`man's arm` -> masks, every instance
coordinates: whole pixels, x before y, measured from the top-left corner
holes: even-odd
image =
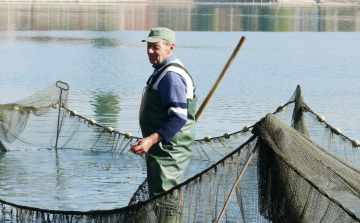
[[[167,72],[157,87],[161,96],[164,105],[167,110],[168,118],[156,132],[162,136],[168,143],[187,122],[187,97],[186,99],[187,88],[185,79],[180,75],[174,72]]]

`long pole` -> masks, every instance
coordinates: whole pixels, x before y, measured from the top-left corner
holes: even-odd
[[[240,40],[226,64],[218,77],[210,91],[201,105],[195,116],[195,123],[198,120],[204,109],[208,103],[215,91],[231,65],[237,54],[241,48],[246,38],[245,36],[242,36]]]
[[[247,167],[251,160],[257,148],[258,147],[255,147],[249,157],[241,172],[233,186],[231,191],[224,206],[222,211],[217,222],[217,223],[221,223],[220,222],[224,214],[229,203],[233,193],[235,191],[236,187],[240,180]]]

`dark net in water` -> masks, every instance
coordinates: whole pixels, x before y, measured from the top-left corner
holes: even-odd
[[[241,131],[209,139],[196,140],[192,159],[216,161],[211,166],[168,191],[149,199],[146,180],[139,187],[126,207],[109,210],[79,211],[49,210],[15,204],[0,198],[1,209],[0,222],[151,222],[234,222],[360,222],[360,156],[357,141],[349,139],[338,130],[327,123],[322,116],[317,115],[303,100],[299,85],[293,96],[284,106],[280,106],[274,114],[269,114],[251,127],[246,127]],[[64,83],[59,82],[38,93],[15,103],[0,105],[0,149],[4,152],[21,147],[30,147],[58,149],[73,149],[125,154],[129,154],[129,145],[140,139],[97,124],[68,109],[69,87]],[[236,184],[240,172],[246,167],[238,184]]]

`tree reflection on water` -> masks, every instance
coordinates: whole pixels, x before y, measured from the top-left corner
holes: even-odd
[[[82,30],[105,31],[122,31],[149,30],[154,27],[163,26],[178,31],[290,31],[297,31],[360,32],[360,15],[357,7],[341,6],[316,6],[310,5],[306,6],[290,5],[225,5],[167,4],[158,5],[154,4],[129,4],[107,5],[33,5],[0,5],[0,30]]]
[[[122,99],[115,93],[113,92],[94,92],[93,97],[95,101],[95,102],[91,104],[95,107],[94,111],[95,113],[96,121],[101,124],[105,126],[116,126],[118,121],[119,112],[121,111],[120,103]]]

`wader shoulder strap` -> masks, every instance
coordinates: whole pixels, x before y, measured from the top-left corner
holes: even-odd
[[[155,83],[159,77],[163,72],[166,69],[171,66],[174,66],[182,69],[183,70],[191,77],[186,69],[181,65],[177,63],[170,63],[166,65],[157,72],[156,73],[151,75],[148,80],[146,84],[148,85],[148,87],[147,91],[150,92],[152,89]]]

